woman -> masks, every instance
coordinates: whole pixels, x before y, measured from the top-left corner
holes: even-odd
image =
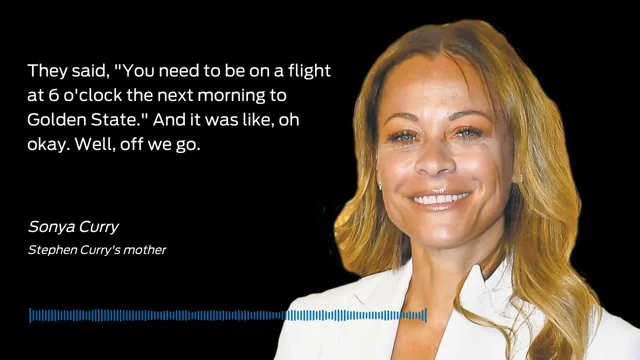
[[[506,39],[485,22],[467,20],[445,25],[421,27],[403,36],[377,60],[366,79],[356,106],[354,124],[359,172],[358,192],[345,208],[336,225],[336,237],[346,269],[364,276],[357,282],[294,300],[289,310],[348,310],[352,316],[385,310],[411,312],[426,309],[426,321],[403,318],[399,320],[362,319],[347,321],[285,321],[275,359],[546,359],[640,359],[640,330],[601,308],[595,294],[571,266],[569,258],[576,239],[580,202],[571,174],[559,112]]]

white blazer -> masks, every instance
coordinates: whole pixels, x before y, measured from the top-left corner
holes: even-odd
[[[301,359],[390,360],[397,331],[398,320],[326,320],[285,320],[279,339],[275,360]],[[292,316],[292,310],[345,310],[355,312],[365,312],[391,310],[397,312],[401,311],[412,274],[412,260],[395,272],[390,270],[365,277],[355,282],[320,293],[298,298],[291,303],[288,314]],[[502,325],[511,326],[517,310],[507,301],[512,293],[510,268],[505,260],[485,282],[478,264],[473,267],[461,291],[461,303],[464,308]],[[504,359],[506,342],[502,334],[497,330],[476,325],[454,310],[447,325],[436,356],[437,360],[467,359],[488,360]],[[595,335],[591,334],[592,343],[587,351],[586,360],[640,360],[640,330],[624,320],[605,311],[600,326]],[[512,359],[525,360],[531,335],[526,326],[519,326]],[[528,303],[528,309],[535,311],[531,319],[533,335],[539,332],[546,317]]]

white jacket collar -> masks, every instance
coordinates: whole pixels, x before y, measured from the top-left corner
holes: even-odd
[[[509,303],[509,299],[513,292],[511,277],[511,261],[507,257],[497,268],[489,278],[485,280],[478,264],[473,266],[461,290],[460,297],[461,303],[464,308],[481,316],[497,321],[506,316],[506,311]],[[355,288],[355,295],[362,304],[369,309],[401,311],[413,272],[413,263],[411,259],[397,271],[390,270],[378,275],[380,277],[380,281],[372,281],[367,286]]]

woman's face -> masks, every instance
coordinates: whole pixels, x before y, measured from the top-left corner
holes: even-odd
[[[513,175],[513,159],[505,134],[498,125],[498,121],[484,92],[481,81],[474,69],[464,59],[456,59],[457,64],[443,54],[431,59],[421,56],[408,59],[391,72],[385,84],[379,104],[378,121],[379,135],[377,159],[377,174],[382,190],[386,210],[392,221],[413,240],[424,246],[435,248],[455,248],[484,237],[500,236],[504,223],[503,215]]]

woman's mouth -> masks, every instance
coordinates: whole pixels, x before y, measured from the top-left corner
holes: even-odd
[[[444,194],[425,196],[418,197],[414,197],[411,199],[415,202],[426,205],[438,204],[442,204],[453,203],[457,201],[465,198],[471,194],[469,193],[461,193],[459,194]]]

